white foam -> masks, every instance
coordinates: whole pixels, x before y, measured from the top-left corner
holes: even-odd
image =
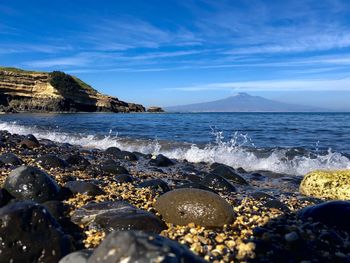
[[[286,158],[287,149],[275,149],[264,157],[258,157],[256,153],[245,145],[255,146],[249,140],[248,135],[235,134],[231,140],[225,142],[221,132],[215,132],[216,140],[215,144],[210,144],[202,148],[196,145],[187,146],[183,144],[174,144],[174,147],[164,147],[158,141],[136,140],[128,140],[120,138],[116,135],[109,134],[103,137],[93,135],[77,134],[73,134],[55,131],[45,131],[35,127],[30,127],[19,125],[15,122],[0,122],[0,130],[6,130],[10,132],[25,135],[30,133],[35,135],[38,139],[47,139],[58,142],[71,144],[91,148],[105,149],[112,146],[118,147],[124,150],[156,154],[161,153],[171,158],[180,159],[186,159],[191,162],[200,162],[202,161],[211,163],[216,162],[224,163],[236,168],[241,167],[249,171],[263,170],[294,175],[303,175],[310,171],[318,169],[350,169],[350,160],[342,154],[330,150],[325,154],[320,154],[313,156],[308,156],[298,155],[291,158]]]

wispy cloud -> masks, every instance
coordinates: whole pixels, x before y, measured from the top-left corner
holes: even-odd
[[[249,91],[262,91],[260,90],[269,91],[307,91],[305,90],[314,91],[330,91],[328,90],[336,91],[334,90],[343,91],[350,91],[350,78],[344,78],[342,79],[302,79],[296,80],[292,79],[274,80],[249,81],[243,82],[235,82],[213,83],[174,88],[170,88],[171,90],[188,91],[196,92],[200,91],[217,90],[222,90]]]

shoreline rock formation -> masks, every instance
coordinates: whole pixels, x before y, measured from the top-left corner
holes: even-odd
[[[12,68],[4,68],[0,67],[0,111],[5,112],[99,112],[119,112],[123,113],[134,112],[144,112],[145,108],[142,105],[121,101],[117,98],[111,96],[103,95],[81,80],[73,76],[57,71],[49,73],[28,71]]]

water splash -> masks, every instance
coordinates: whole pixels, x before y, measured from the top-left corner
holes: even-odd
[[[171,158],[180,159],[186,159],[191,162],[207,162],[211,163],[216,162],[224,163],[236,168],[241,167],[248,171],[265,170],[280,173],[295,175],[303,175],[310,171],[318,169],[350,169],[350,160],[345,156],[330,149],[324,153],[319,152],[319,143],[317,143],[315,152],[308,151],[295,148],[289,149],[278,148],[270,149],[257,148],[247,134],[233,133],[231,137],[226,140],[223,132],[213,128],[212,133],[214,138],[213,142],[202,147],[196,144],[192,144],[154,140],[138,140],[118,137],[118,132],[113,136],[113,131],[109,131],[106,136],[102,136],[82,134],[73,134],[64,132],[44,130],[36,126],[31,127],[20,125],[15,122],[0,122],[0,130],[6,130],[10,132],[25,135],[30,133],[35,135],[38,139],[47,139],[58,142],[63,142],[90,148],[105,149],[112,146],[115,146],[128,151],[136,151],[144,153],[163,154]]]

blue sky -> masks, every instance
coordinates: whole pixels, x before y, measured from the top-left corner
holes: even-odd
[[[124,100],[150,105],[164,106],[207,101],[223,98],[241,91],[287,102],[319,106],[350,111],[350,1],[346,0],[243,0],[196,0],[154,0],[102,1],[84,0],[37,1],[17,0],[0,0],[0,59],[2,65],[45,71],[61,70],[79,77],[104,93],[116,96]]]

